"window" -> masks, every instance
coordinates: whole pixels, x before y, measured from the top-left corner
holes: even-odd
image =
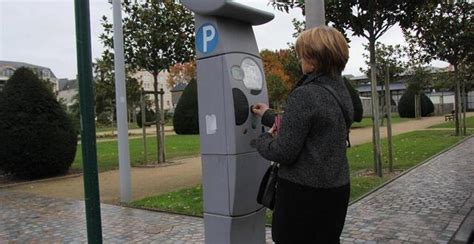
[[[5,69],[3,72],[4,76],[9,77],[11,77],[13,75],[14,71],[13,69],[9,68]]]
[[[50,72],[47,70],[42,70],[42,77],[45,78],[50,78]]]

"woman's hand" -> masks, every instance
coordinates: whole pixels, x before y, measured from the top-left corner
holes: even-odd
[[[260,117],[262,117],[265,112],[269,109],[269,106],[267,104],[261,103],[257,103],[252,106],[252,112],[256,115]]]
[[[274,137],[276,136],[276,131],[277,133],[276,129],[276,125],[275,123],[272,127],[272,128],[269,129],[268,132],[269,133]]]

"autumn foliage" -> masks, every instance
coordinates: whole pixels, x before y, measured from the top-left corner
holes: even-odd
[[[190,80],[196,79],[196,65],[195,61],[189,61],[191,62],[182,63],[178,63],[171,67],[170,67],[169,71],[169,75],[167,80],[167,84],[170,89],[174,87],[176,84],[183,83],[189,84]]]
[[[295,80],[299,79],[299,67],[298,62],[295,55],[289,50],[276,50],[278,51],[263,50],[260,54],[263,62],[265,73],[270,103],[273,107],[278,108],[282,104],[283,104],[290,89],[292,87]]]

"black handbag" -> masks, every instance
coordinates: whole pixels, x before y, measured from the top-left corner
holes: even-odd
[[[279,165],[278,164],[274,162],[269,167],[264,175],[260,184],[260,185],[257,197],[257,202],[262,205],[272,210],[274,209],[276,192]]]

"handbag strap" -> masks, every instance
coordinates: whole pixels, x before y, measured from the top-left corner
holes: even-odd
[[[314,82],[311,83],[314,84],[325,89],[326,90],[334,97],[338,104],[343,114],[344,119],[346,124],[347,132],[347,146],[350,147],[351,147],[349,136],[351,124],[352,123],[348,113],[346,109],[344,107],[342,101],[336,91],[330,86],[325,84],[321,84]]]

